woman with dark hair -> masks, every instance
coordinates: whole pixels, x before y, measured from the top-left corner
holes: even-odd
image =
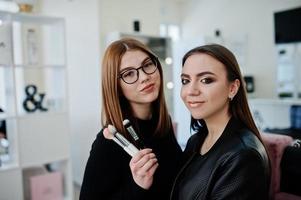
[[[136,143],[130,136],[123,125],[123,119],[129,119],[139,136],[143,141],[147,148],[139,151],[132,159],[125,151],[112,141],[104,138],[103,133],[107,131],[107,127],[101,130],[93,144],[90,152],[90,156],[87,163],[80,195],[80,200],[92,200],[96,199],[107,200],[137,199],[141,200],[150,199],[168,199],[174,179],[178,171],[182,152],[177,142],[174,134],[170,117],[168,113],[163,90],[163,74],[161,64],[155,55],[142,43],[133,39],[127,38],[113,42],[106,50],[102,64],[102,124],[104,128],[110,124],[115,126],[118,132],[134,144]]]
[[[185,149],[185,154],[189,156],[188,160],[178,175],[174,184],[171,196],[171,200],[194,200],[225,199],[239,199],[241,200],[268,199],[269,195],[270,169],[268,155],[261,139],[260,134],[254,122],[248,105],[245,88],[243,84],[243,79],[239,67],[234,55],[227,49],[220,45],[212,44],[195,48],[191,50],[183,57],[181,78],[182,84],[181,93],[181,97],[187,107],[191,113],[191,129],[196,132],[189,140]]]

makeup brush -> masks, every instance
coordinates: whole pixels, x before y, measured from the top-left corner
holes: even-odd
[[[133,152],[127,147],[116,138],[113,133],[112,134],[108,128],[106,129],[104,129],[103,134],[106,139],[112,140],[125,150],[128,154],[132,156],[133,154]]]
[[[129,120],[127,119],[126,118],[123,122],[123,124],[124,126],[133,138],[137,144],[139,148],[140,149],[146,148],[145,147],[145,146],[143,142],[139,137],[133,128]]]
[[[134,156],[139,150],[131,143],[122,135],[118,132],[117,131],[115,127],[111,125],[108,125],[108,129],[109,131],[113,136],[115,138],[121,143],[124,150],[132,156]]]
[[[112,140],[116,143],[121,147],[123,148],[125,146],[115,137],[114,136],[108,129],[107,127],[105,130],[104,128],[103,134],[106,139],[111,140]]]

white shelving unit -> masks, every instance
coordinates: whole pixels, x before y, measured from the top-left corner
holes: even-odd
[[[0,200],[23,200],[30,199],[34,194],[32,186],[34,178],[45,176],[47,181],[47,175],[60,174],[57,179],[49,180],[44,188],[52,196],[55,192],[50,191],[58,189],[55,181],[60,181],[62,186],[60,190],[64,199],[73,199],[71,171],[69,127],[67,100],[65,48],[65,19],[24,14],[14,14],[0,11],[0,109],[0,123],[3,141],[8,142],[8,146],[0,148]]]
[[[301,80],[300,82],[301,74],[301,69],[300,71],[301,64],[301,60],[300,56],[301,52],[301,43],[299,42],[300,43],[278,44],[276,47],[278,55],[277,56],[277,93],[279,97],[287,98],[288,97],[296,100],[301,98]]]
[[[301,105],[301,100],[297,100],[290,98],[286,98],[288,99],[249,99],[249,105],[251,110],[253,114],[254,119],[259,129],[263,130],[267,128],[273,129],[274,128],[282,129],[291,127],[290,126],[290,109],[292,105]]]

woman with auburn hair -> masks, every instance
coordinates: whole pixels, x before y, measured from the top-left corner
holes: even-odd
[[[123,119],[129,119],[140,138],[142,139],[146,148],[142,149],[131,158],[124,150],[111,140],[105,139],[104,134],[108,132],[107,128],[102,129],[94,141],[86,167],[80,195],[81,200],[88,199],[86,200],[100,199],[105,200],[140,199],[168,199],[173,182],[180,165],[182,151],[175,138],[170,117],[168,113],[165,101],[163,87],[163,76],[161,64],[156,56],[143,44],[135,39],[126,38],[113,42],[106,50],[102,64],[102,124],[104,128],[110,124],[115,126],[118,132],[134,144],[136,144],[127,132],[123,124]]]
[[[182,61],[182,69],[181,78],[182,84],[181,93],[181,97],[191,114],[191,130],[197,132],[190,137],[184,152],[189,158],[176,179],[172,190],[171,199],[176,200],[240,199],[241,200],[268,199],[269,193],[270,172],[269,159],[267,153],[253,119],[248,105],[245,88],[243,84],[243,79],[239,67],[234,55],[226,48],[220,45],[212,44],[194,48],[185,54]]]

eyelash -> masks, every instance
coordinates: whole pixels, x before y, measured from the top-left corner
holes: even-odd
[[[211,78],[205,77],[207,78],[203,78],[199,81],[204,84],[209,84],[215,81]],[[185,85],[189,83],[191,81],[189,79],[183,78],[181,80],[182,85]]]
[[[206,78],[201,79],[201,83],[208,84],[212,83],[214,80],[211,78],[206,77]]]
[[[184,78],[181,78],[181,81],[182,85],[187,85],[185,84],[189,83],[189,80]]]

